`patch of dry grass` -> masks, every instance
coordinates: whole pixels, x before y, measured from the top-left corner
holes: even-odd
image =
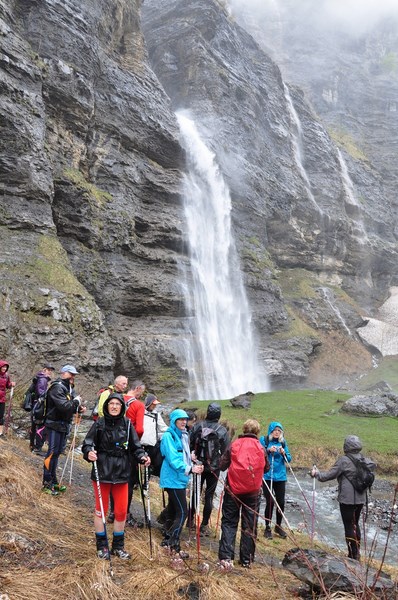
[[[92,521],[93,500],[88,465],[77,458],[75,467],[88,476],[81,487],[72,485],[64,495],[53,497],[40,492],[42,461],[28,452],[26,441],[10,437],[0,445],[0,594],[7,594],[10,600],[131,600],[135,598],[146,600],[193,598],[204,600],[256,600],[261,597],[270,600],[291,599],[297,597],[298,580],[288,572],[280,568],[280,562],[288,549],[294,547],[310,547],[310,540],[306,535],[296,533],[287,539],[264,540],[261,529],[257,544],[256,561],[250,572],[237,566],[231,574],[220,573],[216,566],[218,543],[213,537],[202,542],[200,565],[204,561],[209,564],[209,573],[202,573],[198,564],[195,541],[187,539],[188,534],[184,532],[184,549],[188,549],[192,558],[185,563],[182,571],[175,571],[160,547],[161,535],[157,529],[153,529],[153,560],[150,560],[148,531],[127,529],[126,534],[126,548],[134,558],[130,561],[113,560],[114,578],[110,577],[109,562],[97,560]],[[161,509],[161,496],[156,480],[151,483],[152,514],[156,516]]]

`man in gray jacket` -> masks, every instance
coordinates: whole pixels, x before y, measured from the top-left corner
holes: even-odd
[[[311,472],[311,476],[322,482],[332,480],[337,478],[338,484],[338,501],[345,531],[345,536],[348,549],[348,557],[356,560],[360,560],[360,546],[361,532],[359,523],[360,517],[363,507],[367,500],[367,489],[360,491],[354,487],[353,483],[357,470],[356,461],[365,461],[366,465],[371,472],[375,470],[376,465],[370,458],[364,458],[360,451],[362,450],[362,444],[359,438],[353,434],[345,438],[344,445],[344,455],[337,460],[330,470],[321,472],[314,467]]]

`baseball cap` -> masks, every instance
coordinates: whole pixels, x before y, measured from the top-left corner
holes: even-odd
[[[75,375],[79,373],[78,372],[75,367],[74,365],[68,364],[61,368],[60,373],[63,373],[68,372]]]
[[[55,367],[52,365],[48,363],[44,363],[42,367],[44,369],[55,371]]]
[[[146,396],[145,403],[145,408],[149,408],[152,404],[160,404],[160,402],[154,394],[149,394]]]

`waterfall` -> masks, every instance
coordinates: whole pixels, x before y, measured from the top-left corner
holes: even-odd
[[[354,187],[351,179],[349,175],[347,166],[345,161],[339,149],[337,147],[337,154],[340,167],[342,180],[344,189],[347,199],[348,203],[354,206],[359,206],[358,202],[354,193]]]
[[[334,297],[330,289],[325,287],[321,287],[320,289],[322,293],[323,297],[339,321],[342,325],[344,329],[350,337],[352,335],[350,330],[345,321],[339,309],[335,303]]]
[[[320,214],[324,213],[317,203],[312,192],[310,180],[304,166],[302,143],[302,128],[300,120],[296,110],[295,109],[287,85],[283,83],[284,94],[291,122],[291,129],[293,153],[296,165],[301,176],[308,196]]]
[[[356,197],[353,183],[349,175],[347,165],[339,148],[337,148],[337,155],[340,168],[341,176],[346,199],[346,211],[356,224],[357,230],[357,237],[360,244],[365,244],[369,239],[363,223],[362,213],[360,205]]]
[[[180,111],[177,116],[181,134],[181,142],[187,156],[187,171],[183,183],[183,198],[190,258],[190,269],[184,268],[185,298],[189,320],[189,345],[186,356],[191,382],[190,396],[202,399],[226,399],[248,391],[263,392],[268,390],[268,379],[258,362],[258,354],[252,330],[251,315],[243,284],[239,262],[231,230],[231,200],[228,188],[215,161],[215,155],[209,150],[201,139],[194,122]]]

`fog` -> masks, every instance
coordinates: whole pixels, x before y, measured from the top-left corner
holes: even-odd
[[[398,18],[398,0],[274,0],[228,0],[228,4],[233,14],[250,11],[261,20],[270,14],[283,17],[283,12],[295,13],[302,18],[303,14],[313,24],[320,28],[337,28],[353,35],[359,35],[373,28],[379,21],[393,16]]]

